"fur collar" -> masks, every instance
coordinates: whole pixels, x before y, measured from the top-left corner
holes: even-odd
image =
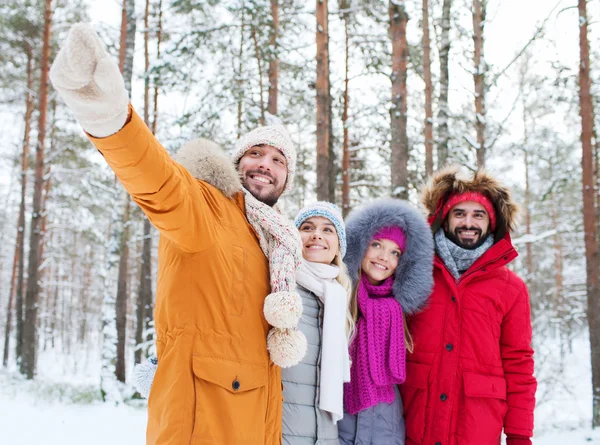
[[[364,255],[372,238],[382,227],[397,226],[403,230],[406,236],[406,248],[400,259],[394,275],[393,293],[395,298],[402,306],[404,312],[412,314],[423,308],[430,294],[433,284],[433,259],[434,251],[432,234],[426,222],[421,213],[406,201],[388,198],[375,201],[368,205],[354,211],[348,216],[346,223],[347,242],[348,246],[344,261],[347,266],[349,274],[355,284],[358,279],[358,271]]]
[[[491,199],[496,211],[497,227],[495,236],[496,240],[501,239],[506,233],[515,229],[518,217],[518,206],[512,198],[510,190],[482,169],[470,175],[462,173],[460,166],[455,165],[444,168],[432,176],[422,190],[421,199],[428,213],[428,217],[434,233],[442,226],[440,209],[451,193],[461,193],[473,191],[485,194]]]
[[[184,145],[173,157],[176,161],[188,170],[194,178],[206,182],[220,190],[226,197],[232,197],[243,189],[240,178],[232,161],[222,149],[215,142],[205,139],[195,139]]]

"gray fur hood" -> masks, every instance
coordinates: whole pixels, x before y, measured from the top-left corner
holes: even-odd
[[[410,315],[422,309],[427,301],[433,286],[433,268],[434,246],[431,230],[425,219],[417,209],[407,202],[397,199],[388,198],[378,200],[352,212],[346,220],[346,226],[348,247],[344,260],[352,279],[356,284],[359,269],[362,259],[374,235],[382,228],[390,226],[396,226],[402,229],[406,236],[406,247],[399,261],[394,277],[393,293],[395,298],[402,306],[404,312]]]

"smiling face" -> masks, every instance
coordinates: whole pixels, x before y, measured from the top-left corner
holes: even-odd
[[[238,170],[243,186],[258,200],[272,207],[276,203],[283,191],[286,183],[287,175],[287,162],[285,157],[277,148],[267,145],[251,147],[238,162]]]
[[[329,219],[319,216],[314,216],[306,220],[300,225],[299,230],[303,248],[303,258],[308,261],[318,263],[327,264],[331,264],[339,251],[339,239],[334,225]]]
[[[466,249],[474,249],[480,246],[489,235],[490,219],[488,214],[483,205],[477,202],[471,201],[465,201],[454,206],[449,212],[444,228],[447,238],[459,246]]]
[[[370,243],[361,263],[361,270],[367,277],[371,284],[380,284],[394,273],[399,261],[402,252],[398,244],[393,241],[386,239],[375,239]]]

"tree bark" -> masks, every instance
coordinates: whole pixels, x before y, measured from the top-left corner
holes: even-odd
[[[404,199],[408,199],[408,162],[409,152],[407,130],[407,74],[408,46],[406,34],[407,23],[409,18],[404,5],[396,0],[390,0],[389,5],[390,29],[390,35],[392,43],[392,73],[391,77],[392,85],[391,131],[391,166],[392,196]]]
[[[17,235],[8,306],[3,361],[3,366],[7,367],[9,355],[10,332],[12,323],[13,306],[15,306],[16,330],[16,360],[20,361],[22,353],[23,325],[23,297],[24,279],[25,209],[29,149],[30,141],[31,119],[34,108],[34,102],[32,93],[33,87],[33,56],[31,48],[27,48],[27,73],[26,96],[25,128],[23,138],[23,147],[21,161],[21,196],[17,227]]]
[[[125,382],[126,373],[125,352],[127,333],[128,285],[128,271],[129,249],[128,245],[129,239],[130,205],[131,199],[126,193],[124,196],[125,202],[124,207],[122,224],[123,224],[122,236],[120,244],[120,254],[118,274],[116,304],[117,351],[115,374],[118,381]]]
[[[532,235],[531,226],[532,219],[531,216],[531,193],[529,172],[530,170],[530,166],[527,143],[526,144],[524,154],[525,178],[525,219],[526,235]],[[528,288],[531,288],[534,270],[533,243],[530,241],[526,243],[526,263],[527,277],[526,281],[528,285]],[[527,135],[525,139],[527,142]]]
[[[158,103],[159,87],[160,81],[159,76],[156,76],[154,83],[154,93],[153,104],[154,108],[153,113],[152,127],[151,129],[153,134],[156,134],[157,130],[158,108]],[[157,43],[157,60],[160,60],[161,54],[162,27],[162,0],[159,0],[158,5],[158,14],[157,37],[156,35]]]
[[[141,363],[142,356],[146,356],[143,346],[144,338],[144,332],[148,330],[148,325],[149,321],[147,316],[148,308],[152,306],[151,260],[151,250],[152,244],[151,225],[148,219],[144,215],[143,234],[143,242],[140,272],[140,277],[136,310],[136,338],[135,363]],[[144,118],[146,123],[150,128],[149,121],[149,77],[146,76],[144,95]],[[144,38],[145,56],[145,68],[147,73],[149,66],[149,53],[148,49],[149,35],[147,31]],[[149,30],[149,5],[150,1],[146,0],[145,21],[145,29]],[[160,26],[156,37],[159,41],[157,45],[157,54],[160,55]],[[154,105],[156,111],[157,106],[156,103],[158,95],[157,89],[155,84]],[[153,118],[152,127],[154,133],[156,126],[156,113]],[[158,12],[160,25],[162,10],[161,5],[159,4]]]
[[[342,121],[343,127],[343,145],[342,168],[342,213],[345,218],[351,210],[350,191],[351,168],[350,165],[349,138],[349,124],[348,120],[349,98],[349,28],[348,30],[349,12],[343,14],[344,21],[345,41],[345,67],[344,90],[344,97]]]
[[[599,270],[598,256],[597,227],[595,219],[595,202],[593,149],[592,145],[593,123],[593,114],[591,94],[590,66],[588,32],[588,22],[586,0],[578,0],[579,22],[580,62],[579,66],[580,112],[582,127],[581,139],[582,143],[582,178],[584,241],[585,240],[587,300],[588,304],[587,315],[590,336],[593,402],[593,410],[592,427],[600,427],[600,283],[598,278]]]
[[[135,46],[136,25],[135,6],[135,0],[123,0],[123,6],[120,43],[120,68],[124,78],[126,88],[131,97],[131,87],[133,71],[133,65]],[[125,18],[125,23],[123,23],[123,18]]]
[[[125,382],[126,367],[125,356],[127,321],[128,296],[129,252],[128,244],[129,236],[130,198],[126,194],[123,208],[122,231],[120,242],[120,253],[118,270],[116,304],[115,303],[116,317],[117,340],[115,374],[118,381]],[[125,18],[125,24],[121,23],[121,44],[125,43],[125,47],[120,46],[120,58],[119,62],[125,82],[125,86],[131,97],[131,86],[133,70],[133,60],[135,48],[136,19],[135,14],[135,0],[124,0],[123,5],[124,11],[121,18]]]
[[[40,225],[42,217],[41,213],[42,207],[42,196],[44,177],[44,167],[46,122],[48,98],[48,74],[50,51],[50,39],[52,16],[52,0],[45,0],[44,24],[40,82],[38,132],[38,140],[36,150],[35,177],[32,215],[31,222],[27,288],[25,302],[25,318],[23,332],[23,352],[19,371],[29,379],[34,379],[36,368],[38,334],[37,329],[38,304],[40,289],[38,278],[40,259],[39,252],[41,236]]]
[[[438,124],[437,169],[443,168],[448,161],[449,151],[449,128],[448,124],[449,114],[448,94],[449,90],[449,56],[451,45],[450,35],[451,21],[451,14],[452,0],[444,0],[442,9],[441,34],[441,41],[439,50],[440,68],[440,80],[439,107],[437,119]]]
[[[262,126],[266,125],[265,118],[265,106],[264,102],[263,79],[263,73],[261,57],[260,48],[258,40],[256,33],[256,27],[252,25],[252,36],[255,48],[255,54],[257,62],[259,83],[259,87],[261,119],[260,120]]]
[[[330,125],[331,121],[330,114],[331,109],[330,100],[329,47],[328,22],[328,0],[316,0],[316,13],[317,27],[316,34],[317,58],[316,81],[315,85],[316,91],[316,120],[317,127],[316,132],[317,154],[317,199],[326,201],[330,200],[331,185],[330,184],[332,173],[330,169]]]
[[[477,138],[477,167],[482,169],[485,165],[486,154],[485,137],[486,124],[485,97],[485,80],[484,39],[484,28],[486,16],[486,0],[473,0],[473,10],[474,68],[475,104],[475,123]]]
[[[136,331],[136,344],[135,359],[136,363],[141,362],[142,358],[146,356],[148,348],[143,346],[143,342],[151,340],[147,335],[144,339],[144,333],[148,332],[152,318],[152,291],[151,274],[152,270],[151,257],[152,244],[151,225],[147,217],[144,221],[144,235],[142,251],[142,262],[140,270],[140,281],[136,311],[137,320]]]
[[[434,143],[433,136],[433,115],[432,102],[433,90],[431,70],[430,49],[429,11],[429,4],[428,0],[422,0],[423,19],[423,39],[422,43],[423,51],[423,65],[425,88],[425,120],[424,124],[425,150],[426,159],[425,160],[425,172],[428,177],[433,174],[433,147]]]
[[[238,56],[237,88],[238,89],[237,94],[238,94],[237,103],[237,135],[238,139],[241,137],[243,129],[243,101],[242,88],[243,84],[242,75],[243,64],[242,61],[244,52],[244,48],[245,18],[245,2],[242,2],[242,14],[241,21],[242,19],[240,34],[240,40]]]
[[[278,48],[279,28],[279,5],[278,0],[271,0],[271,11],[272,25],[270,43],[270,47],[271,51],[269,59],[268,76],[269,81],[268,94],[268,100],[267,111],[272,115],[277,115],[278,111],[278,91],[279,69],[279,52]]]

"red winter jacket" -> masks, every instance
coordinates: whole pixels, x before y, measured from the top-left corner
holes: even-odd
[[[434,289],[426,309],[408,320],[409,329],[414,339],[414,352],[407,357],[407,378],[401,389],[404,406],[407,445],[499,445],[502,427],[509,439],[526,439],[532,436],[536,385],[531,345],[532,333],[528,292],[522,280],[505,266],[517,256],[508,233],[497,242],[456,281],[437,254],[434,261]]]

